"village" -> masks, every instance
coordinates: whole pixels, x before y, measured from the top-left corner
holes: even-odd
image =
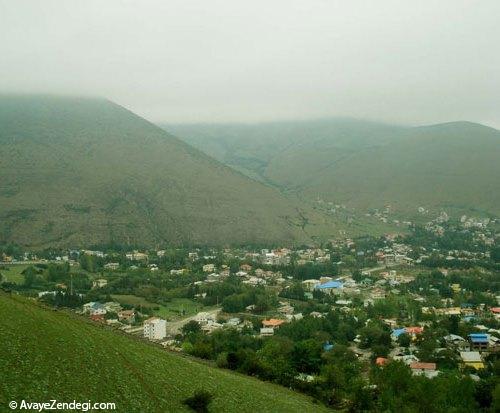
[[[323,361],[331,357],[352,357],[361,375],[370,382],[369,371],[388,368],[394,362],[404,364],[413,376],[433,378],[453,372],[476,382],[487,380],[498,368],[500,349],[500,256],[496,221],[463,218],[453,222],[442,214],[405,236],[389,234],[382,237],[342,238],[332,240],[319,247],[217,248],[99,249],[7,253],[3,252],[0,268],[2,289],[29,296],[47,305],[69,309],[99,325],[152,342],[166,349],[214,361],[218,366],[269,378],[282,384],[291,381],[307,392],[324,381]],[[248,367],[248,363],[263,363],[271,350],[291,358],[286,374],[272,365],[263,371]]]

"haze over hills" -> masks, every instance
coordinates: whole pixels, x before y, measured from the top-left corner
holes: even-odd
[[[297,242],[309,239],[307,227],[324,228],[324,221],[313,211],[300,210],[295,203],[272,188],[245,177],[168,134],[156,126],[111,102],[101,99],[36,96],[2,95],[0,103],[0,241],[11,241],[30,246],[58,245],[79,246],[110,242],[149,245],[165,242],[188,244],[219,244],[262,242]]]
[[[472,210],[486,214],[500,214],[500,130],[468,122],[456,122],[420,127],[409,127],[346,119],[326,119],[316,121],[267,123],[261,124],[220,124],[162,125],[165,129],[171,131],[187,142],[246,174],[279,187],[283,191],[296,193],[305,200],[314,200],[318,198],[336,203],[343,203],[363,211],[390,205],[403,214],[414,215],[420,205],[430,209],[446,209],[460,211]]]

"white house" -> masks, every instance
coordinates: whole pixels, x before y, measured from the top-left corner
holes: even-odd
[[[208,264],[204,264],[202,268],[204,272],[214,272],[215,270],[215,265],[212,263]]]
[[[143,328],[144,337],[145,337],[151,340],[160,340],[166,337],[166,320],[157,317],[153,317],[144,321]]]
[[[97,279],[93,281],[93,288],[102,288],[106,286],[108,282],[106,279]]]

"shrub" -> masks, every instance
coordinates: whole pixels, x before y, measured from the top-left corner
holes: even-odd
[[[208,406],[212,399],[213,399],[213,395],[209,392],[205,390],[196,390],[192,396],[186,399],[182,402],[189,407],[194,411],[200,413],[204,413],[208,412]]]

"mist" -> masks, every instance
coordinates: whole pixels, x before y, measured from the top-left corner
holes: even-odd
[[[424,124],[460,120],[476,121],[500,128],[500,55],[498,51],[500,2],[452,0],[408,2],[398,1],[203,1],[33,0],[0,0],[0,92],[88,95],[106,97],[155,122],[246,122],[343,116],[409,124]]]

